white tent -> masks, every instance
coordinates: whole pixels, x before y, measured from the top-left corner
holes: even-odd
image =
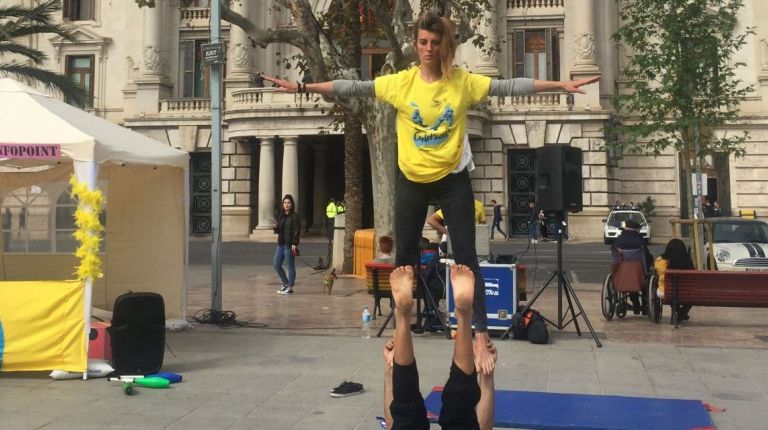
[[[110,309],[116,297],[129,290],[157,292],[165,298],[166,318],[181,318],[185,316],[188,221],[188,154],[40,93],[11,79],[0,79],[0,202],[13,191],[26,188],[45,194],[47,184],[65,184],[73,170],[79,180],[94,188],[98,183],[106,198],[105,251],[102,257],[104,277],[93,284],[93,305]],[[40,252],[0,252],[0,280],[33,280],[72,279],[77,260],[72,253]],[[55,224],[56,193],[50,193],[46,197],[51,205],[50,224]],[[51,227],[51,240],[55,240],[55,228]]]

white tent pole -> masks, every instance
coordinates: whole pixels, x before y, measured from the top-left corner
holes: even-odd
[[[84,313],[85,339],[86,367],[83,372],[83,380],[87,380],[88,376],[87,359],[88,355],[92,297],[93,278],[85,278],[84,287]],[[74,172],[78,181],[86,184],[90,192],[96,188],[96,179],[98,175],[98,165],[93,161],[74,161]]]
[[[183,236],[184,267],[182,300],[181,319],[186,322],[187,319],[186,311],[187,309],[187,296],[189,281],[189,243],[190,221],[190,189],[189,172],[185,169],[181,175],[184,175],[183,182],[184,227]]]

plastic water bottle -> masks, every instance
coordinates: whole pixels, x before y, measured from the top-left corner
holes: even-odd
[[[362,337],[366,339],[370,339],[370,325],[372,316],[367,306],[363,308],[361,322],[362,320]]]

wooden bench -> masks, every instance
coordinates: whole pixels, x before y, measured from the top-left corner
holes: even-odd
[[[677,306],[682,305],[730,307],[768,307],[768,272],[743,272],[721,271],[677,270],[670,270],[665,271],[666,293],[662,303],[672,305],[672,320],[677,328],[678,324]]]
[[[390,298],[390,307],[393,307],[390,280],[390,274],[394,269],[394,265],[390,263],[379,263],[369,262],[365,264],[366,274],[366,284],[368,293],[374,295],[374,302],[373,317],[375,320],[378,311],[378,315],[382,317],[380,302],[382,298]]]

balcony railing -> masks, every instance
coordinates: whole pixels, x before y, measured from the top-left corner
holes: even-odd
[[[553,111],[568,110],[567,101],[567,95],[563,93],[556,93],[538,93],[530,95],[503,97],[490,97],[490,108],[502,111],[530,110],[545,111],[549,110]]]
[[[255,109],[263,107],[305,108],[326,107],[332,106],[314,94],[310,94],[308,101],[305,94],[299,94],[276,92],[271,88],[251,88],[232,92],[233,104],[233,109]]]
[[[180,10],[180,27],[207,27],[209,23],[210,13],[210,8],[185,8]]]
[[[211,108],[211,100],[207,98],[183,98],[181,99],[169,99],[161,101],[160,113],[170,116],[209,116]]]
[[[510,7],[519,9],[530,8],[551,8],[564,7],[565,0],[512,0],[510,3]]]

